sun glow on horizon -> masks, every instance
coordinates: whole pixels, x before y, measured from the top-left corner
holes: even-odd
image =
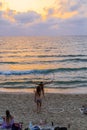
[[[19,1],[15,0],[8,0],[10,1],[4,0],[4,3],[6,3],[9,9],[14,10],[18,12],[23,12],[34,11],[41,14],[41,13],[44,14],[46,8],[48,8],[52,7],[55,1],[56,0],[47,0],[49,1],[45,0],[17,0]]]
[[[1,6],[2,10],[9,11],[7,10],[12,10],[17,13],[22,13],[26,12],[25,13],[34,11],[35,12],[39,14],[40,14],[43,19],[44,20],[49,17],[49,18],[53,17],[58,18],[66,19],[78,14],[78,12],[76,11],[72,11],[68,10],[68,7],[66,6],[67,0],[65,1],[57,0],[59,1],[55,0],[47,0],[49,1],[45,0],[17,0],[19,1],[15,0],[8,0],[10,1],[4,0],[5,1],[1,0],[0,1],[1,1],[3,5],[2,8]],[[14,22],[14,19],[13,20]]]
[[[4,0],[0,0],[0,4],[1,3],[4,5],[0,8],[3,8],[1,10],[7,11],[8,9],[11,10],[12,10],[18,13],[28,12],[31,11],[29,12],[33,11],[41,15],[43,19],[46,19],[48,12],[48,11],[51,7],[52,9],[55,4],[55,0],[47,0],[49,1],[45,0],[17,0],[19,1],[15,0],[8,0],[10,1]]]

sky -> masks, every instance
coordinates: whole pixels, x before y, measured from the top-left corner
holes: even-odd
[[[0,0],[0,36],[49,36],[68,35],[87,35],[87,0]]]

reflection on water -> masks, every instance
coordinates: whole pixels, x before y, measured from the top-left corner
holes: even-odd
[[[64,88],[70,88],[87,87],[87,43],[87,37],[85,36],[68,36],[66,37],[0,37],[0,87],[24,88],[28,88],[33,87],[35,86],[31,84],[32,79],[34,81],[45,81],[54,80],[54,82],[50,85],[49,85],[45,87]]]

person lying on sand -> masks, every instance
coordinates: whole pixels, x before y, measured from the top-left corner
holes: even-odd
[[[87,105],[83,105],[81,109],[83,112],[83,114],[87,114]]]

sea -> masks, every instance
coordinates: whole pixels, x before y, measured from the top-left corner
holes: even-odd
[[[29,89],[29,88],[33,88],[38,84],[41,82],[47,83],[49,83],[44,86],[47,88],[66,89],[83,88],[87,88],[87,36],[63,36],[49,37],[45,36],[41,37],[30,36],[22,37],[24,36],[18,37],[0,37],[0,89],[4,88],[7,89],[11,88],[12,89],[22,89],[22,90],[26,88]]]

